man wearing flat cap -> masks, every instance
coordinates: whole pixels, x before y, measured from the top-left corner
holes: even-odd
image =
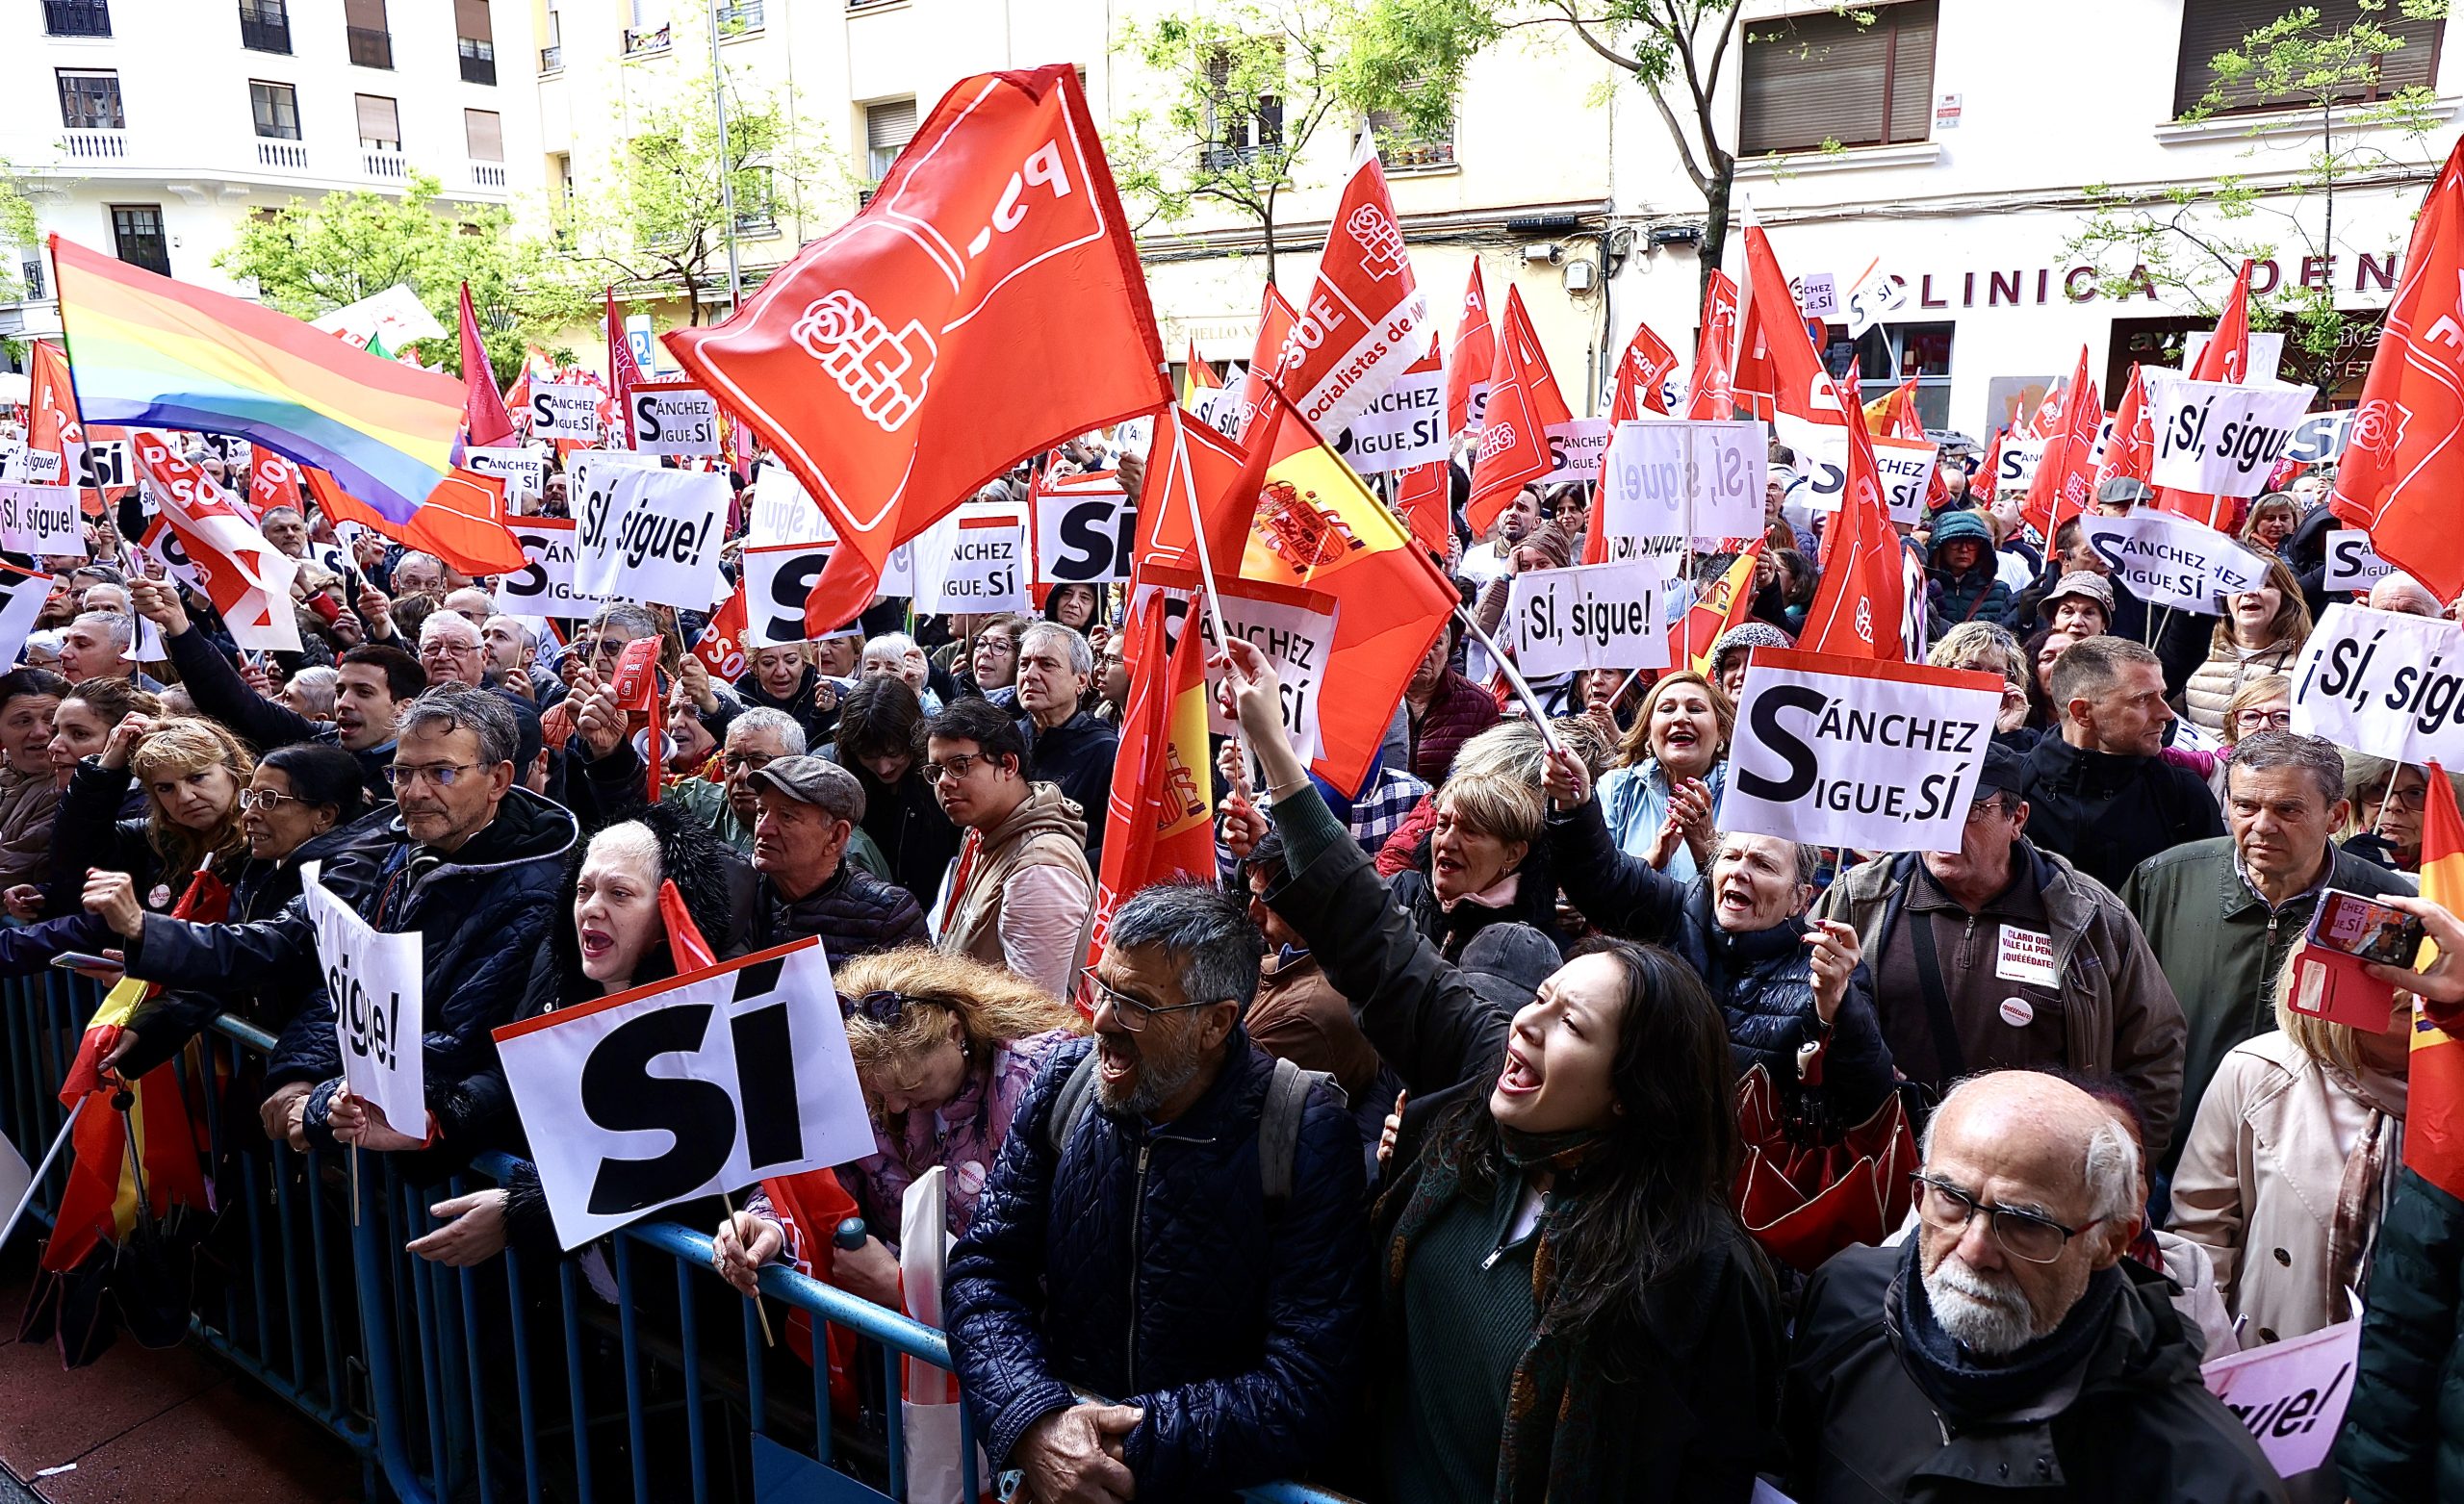
[[[836,763],[812,755],[781,756],[748,777],[759,803],[752,859],[760,879],[754,926],[756,947],[768,947],[818,935],[834,968],[856,956],[930,941],[917,902],[910,893],[865,873],[844,859],[855,826],[864,813],[865,796],[855,776]]]

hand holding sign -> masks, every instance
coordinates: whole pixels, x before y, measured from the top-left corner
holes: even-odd
[[[320,966],[334,1013],[346,1095],[336,1096],[337,1128],[348,1127],[356,1135],[392,1124],[418,1126],[421,1136],[376,1134],[368,1147],[408,1147],[424,1141],[428,1113],[424,1098],[424,1050],[423,945],[419,933],[381,933],[322,886],[321,863],[302,867],[303,893],[316,938]],[[376,1109],[363,1116],[361,1102]]]

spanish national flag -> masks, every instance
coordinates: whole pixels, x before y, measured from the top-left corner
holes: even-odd
[[[1219,390],[1224,386],[1210,363],[1200,357],[1193,341],[1189,342],[1185,370],[1180,395],[1180,406],[1186,410],[1194,407],[1199,393],[1208,390]]]
[[[2406,1165],[2450,1194],[2464,1197],[2464,1040],[2435,1024],[2426,1004],[2416,1013],[2409,1070],[2409,1105],[2403,1153]],[[2420,895],[2454,912],[2464,912],[2464,816],[2460,816],[2451,782],[2435,762],[2429,768]]]

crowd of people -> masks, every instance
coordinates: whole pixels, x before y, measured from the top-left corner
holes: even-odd
[[[1124,895],[1087,964],[1129,677],[1116,588],[1061,586],[1033,613],[922,618],[891,599],[831,638],[755,650],[732,683],[695,652],[699,615],[621,603],[553,625],[501,611],[492,584],[296,502],[263,512],[264,536],[296,561],[300,652],[241,652],[208,599],[137,558],[134,499],[93,521],[0,689],[0,973],[97,954],[154,988],[108,1059],[133,1080],[227,1012],[279,1041],[251,1088],[270,1138],[394,1155],[424,1181],[552,1131],[517,1113],[490,1031],[790,940],[817,936],[830,960],[877,1142],[818,1198],[765,1188],[709,1217],[717,1272],[746,1293],[773,1261],[896,1306],[902,1199],[921,1176],[946,1171],[946,1332],[986,1456],[1040,1504],[1207,1497],[1286,1477],[1388,1500],[1748,1499],[1759,1477],[1794,1499],[2464,1499],[2464,1204],[2402,1166],[2412,1023],[2464,1000],[2464,923],[2415,896],[2431,773],[2294,733],[2288,668],[2326,603],[2316,478],[2250,504],[2239,535],[2273,562],[2212,617],[2139,601],[2072,523],[2042,540],[1962,470],[1905,545],[1922,568],[1933,662],[1992,674],[2006,693],[1957,852],[1826,852],[1718,826],[1738,696],[1755,651],[1792,644],[1820,574],[1811,513],[1778,455],[1749,610],[1699,666],[1538,682],[1546,726],[1452,625],[1432,642],[1360,787],[1316,778],[1285,731],[1273,665],[1238,637],[1224,650],[1218,870]],[[397,1123],[346,1089],[301,868],[380,931],[420,935],[429,1123]],[[2333,1460],[2287,1483],[2201,1378],[2200,1364],[2367,1317]],[[2384,900],[2440,943],[2380,1032],[2319,1021],[2287,1001],[2288,960],[2327,891]],[[1879,1134],[1893,1150],[1873,1234],[1781,1237],[1739,1195],[1746,1164]],[[1474,539],[1458,472],[1450,568],[1470,620],[1496,623],[1507,580],[1579,555],[1583,488],[1528,490]],[[535,1175],[446,1201],[411,1254],[466,1267],[516,1247],[561,1256]],[[627,709],[614,666],[638,640],[659,642],[657,709]],[[2379,609],[2453,614],[2398,574],[2368,593]],[[2152,500],[2126,480],[2095,497],[2107,516]]]

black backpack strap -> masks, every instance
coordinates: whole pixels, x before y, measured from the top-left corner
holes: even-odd
[[[1091,1048],[1072,1070],[1056,1096],[1047,1119],[1047,1136],[1056,1158],[1065,1151],[1068,1140],[1091,1105],[1097,1061],[1096,1052]]]
[[[1259,1136],[1261,1185],[1269,1211],[1277,1211],[1291,1194],[1297,1141],[1310,1089],[1322,1082],[1340,1102],[1344,1095],[1328,1073],[1304,1070],[1289,1059],[1276,1058],[1263,1104]]]
[[[1933,921],[1929,912],[1907,910],[1904,917],[1910,929],[1914,958],[1935,1044],[1941,1080],[1946,1083],[1965,1074],[1964,1055],[1959,1043],[1938,959]]]

